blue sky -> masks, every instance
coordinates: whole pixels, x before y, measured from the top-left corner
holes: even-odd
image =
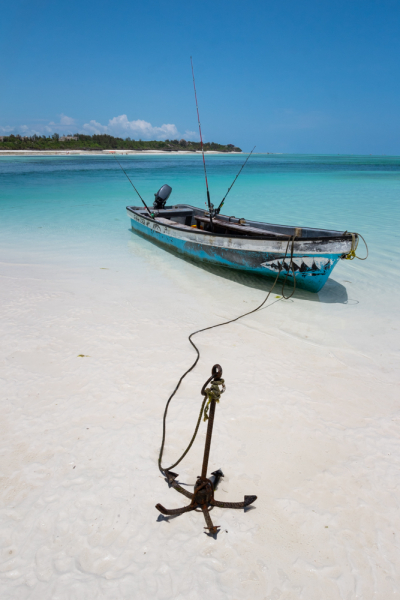
[[[0,135],[9,132],[67,133],[103,131],[135,139],[198,138],[190,62],[193,55],[204,138],[209,141],[237,144],[247,151],[256,143],[258,152],[400,154],[400,2],[384,0],[247,1],[221,0],[194,2],[187,0],[153,1],[65,0],[0,0]]]

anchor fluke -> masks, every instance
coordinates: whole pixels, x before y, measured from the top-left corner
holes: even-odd
[[[218,524],[217,526],[209,527],[204,527],[204,529],[209,530],[210,533],[215,535],[215,534],[219,533],[220,527]]]
[[[167,479],[169,485],[171,486],[174,481],[178,476],[178,474],[171,471],[166,470],[165,473],[165,475]]]
[[[253,503],[257,498],[257,496],[255,495],[245,495],[244,498],[244,503],[245,507]]]
[[[191,505],[176,509],[167,509],[160,504],[159,503],[156,505],[156,509],[160,511],[162,514],[171,516],[175,515],[179,515],[189,511],[194,510],[194,507],[192,506]]]
[[[190,505],[176,509],[167,509],[159,503],[155,508],[165,515],[173,516],[182,514],[193,510],[202,512],[206,523],[205,529],[212,535],[216,535],[221,527],[213,524],[210,514],[210,510],[214,507],[239,509],[244,508],[254,502],[258,497],[254,495],[244,496],[244,502],[223,502],[215,500],[214,496],[214,492],[218,482],[224,475],[221,469],[214,471],[209,479],[207,473],[216,404],[220,399],[221,394],[225,391],[224,381],[222,378],[222,369],[220,365],[214,365],[211,376],[205,383],[201,391],[208,401],[209,410],[207,430],[201,476],[197,477],[193,494],[187,491],[175,481],[179,475],[171,471],[165,470],[164,473],[169,485],[191,500]],[[205,403],[204,402],[200,414],[201,416]],[[210,382],[211,386],[207,387]]]
[[[213,477],[212,476],[211,480],[213,484],[214,490],[216,489],[221,478],[225,476],[224,475],[221,469],[219,469],[211,473]]]

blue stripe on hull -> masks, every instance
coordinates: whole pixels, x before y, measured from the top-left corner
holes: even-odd
[[[183,254],[204,262],[260,274],[270,278],[275,278],[285,254],[270,253],[218,247],[200,243],[190,242],[164,234],[159,231],[150,228],[131,218],[132,231],[137,231],[151,240],[154,240],[171,248]],[[325,284],[341,255],[335,254],[302,255],[294,254],[296,286],[312,292],[318,292]],[[293,284],[293,272],[289,269],[290,253],[284,263],[279,279],[284,280],[287,274],[287,282]]]

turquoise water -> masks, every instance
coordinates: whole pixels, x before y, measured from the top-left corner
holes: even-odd
[[[341,261],[331,278],[356,283],[359,294],[371,294],[373,290],[398,295],[400,191],[400,157],[259,155],[251,157],[225,203],[225,213],[268,222],[356,231],[364,236],[369,246],[370,255],[368,261]],[[131,233],[124,206],[141,204],[113,156],[71,156],[67,157],[0,157],[0,249],[4,260],[26,262],[41,260],[72,265],[87,264],[100,259],[117,264],[133,262],[132,268],[140,268],[140,255],[144,251],[157,258],[162,250]],[[155,192],[166,182],[173,187],[171,203],[205,204],[205,187],[201,155],[163,156],[119,156],[122,164],[147,202],[152,203]],[[213,155],[206,158],[212,202],[216,204],[222,198],[243,161],[243,157],[235,155]],[[176,259],[174,263],[179,270],[180,259]],[[364,248],[359,248],[360,255],[364,255]]]
[[[395,278],[399,256],[400,176],[400,157],[259,155],[252,156],[229,195],[224,207],[226,214],[278,223],[356,231],[365,236],[370,248],[370,259],[364,263],[355,260],[360,274],[382,286],[387,277]],[[132,238],[125,212],[125,205],[141,203],[113,157],[91,157],[71,156],[67,157],[0,157],[0,247],[3,253],[29,260],[38,254],[47,256],[49,260],[75,257],[84,260],[105,252],[119,260],[123,257]],[[151,204],[155,193],[162,184],[169,183],[173,189],[171,203],[185,202],[201,206],[205,203],[205,186],[200,156],[139,156],[118,157],[144,198]],[[243,156],[231,155],[206,157],[212,202],[218,203],[231,183],[243,160]]]

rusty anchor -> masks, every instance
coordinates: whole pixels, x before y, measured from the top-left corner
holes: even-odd
[[[205,408],[204,417],[208,421],[201,475],[197,477],[193,494],[180,486],[176,481],[178,474],[171,471],[166,470],[165,475],[169,485],[182,494],[191,500],[189,505],[176,509],[167,509],[159,503],[155,507],[163,514],[169,516],[175,516],[195,510],[203,513],[206,523],[205,529],[209,530],[209,534],[217,534],[220,526],[215,526],[211,519],[210,512],[214,507],[240,509],[248,506],[256,500],[258,496],[252,495],[244,496],[244,502],[220,502],[214,498],[214,492],[219,480],[223,475],[222,470],[214,471],[211,478],[207,478],[207,472],[211,443],[215,413],[216,404],[219,400],[221,395],[225,390],[224,380],[222,378],[222,369],[220,365],[216,364],[212,369],[212,374],[202,387],[201,394],[208,397],[208,403]],[[206,387],[211,382],[210,388]]]

